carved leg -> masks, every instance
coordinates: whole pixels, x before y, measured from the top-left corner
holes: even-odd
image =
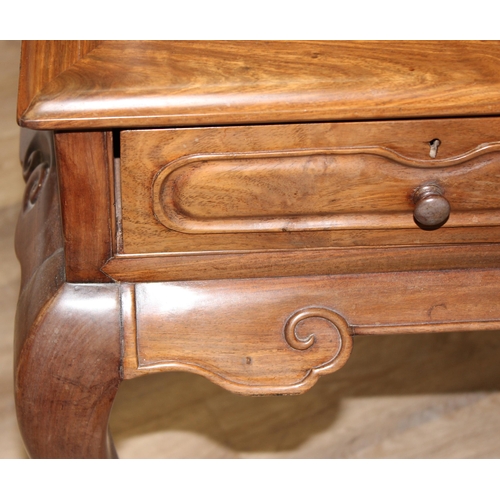
[[[120,348],[119,297],[117,285],[73,285],[65,284],[32,328],[21,349],[16,364],[16,402],[19,425],[29,455],[34,458],[108,458],[117,456],[108,433],[109,414],[121,379],[120,370]],[[21,298],[19,314],[23,314]]]
[[[66,284],[64,252],[57,176],[54,159],[53,139],[51,133],[39,133],[23,130],[21,138],[21,157],[24,177],[27,183],[26,193],[16,232],[16,252],[22,268],[21,291],[17,308],[15,350],[15,397],[19,424],[29,456],[43,458],[95,458],[116,456],[107,430],[109,414],[121,377],[120,305],[118,284]]]

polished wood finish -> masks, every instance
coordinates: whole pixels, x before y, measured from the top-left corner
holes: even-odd
[[[248,286],[244,283],[215,283],[140,284],[135,286],[135,324],[129,324],[131,331],[125,333],[126,356],[130,361],[133,356],[128,347],[136,345],[136,370],[130,370],[124,374],[130,379],[144,371],[173,370],[185,370],[200,374],[234,392],[253,395],[276,394],[300,394],[313,385],[320,376],[337,370],[345,364],[352,349],[351,328],[343,317],[328,307],[309,306],[318,302],[311,298],[311,302],[291,287],[288,294],[282,294],[283,282],[266,283],[255,281]],[[138,339],[134,342],[127,341],[134,333]],[[215,303],[221,304],[214,310]]]
[[[311,390],[299,397],[243,397],[225,390],[201,376],[180,372],[158,373],[125,381],[120,386],[112,411],[110,423],[118,453],[123,458],[282,458],[499,458],[500,368],[498,361],[500,337],[496,331],[478,333],[465,331],[432,335],[386,335],[356,336],[352,353],[347,364],[333,375],[321,378]],[[21,210],[25,185],[18,160],[19,130],[14,121],[18,76],[20,43],[0,40],[0,101],[3,112],[0,116],[0,162],[2,173],[0,188],[0,440],[0,457],[4,459],[22,459],[27,457],[17,425],[13,393],[13,337],[15,306],[20,286],[20,269],[13,249],[16,220]]]
[[[450,216],[450,206],[444,197],[445,189],[454,206],[453,215],[448,225],[452,227],[499,225],[498,194],[494,189],[481,189],[484,178],[498,176],[498,168],[495,161],[497,155],[485,155],[470,163],[468,154],[459,168],[434,170],[398,167],[385,151],[372,151],[368,148],[360,148],[353,151],[332,150],[262,153],[247,155],[196,155],[170,163],[159,171],[153,182],[153,208],[155,217],[168,228],[183,233],[217,233],[310,231],[344,229],[414,228],[413,213],[423,225],[434,226],[445,221]],[[447,205],[440,207],[444,213],[424,214],[424,207],[433,206],[441,200]],[[423,193],[424,186],[435,185],[435,193]],[[432,184],[417,185],[427,179],[433,179]]]
[[[20,157],[23,165],[24,177],[27,181],[23,205],[16,229],[16,254],[21,266],[21,284],[16,321],[15,357],[17,361],[31,327],[44,307],[48,303],[65,281],[64,258],[64,247],[59,200],[53,143],[53,134],[24,130],[21,139]],[[48,173],[41,178],[36,173],[43,169]],[[35,200],[30,194],[35,190],[38,192]]]
[[[409,246],[369,248],[316,249],[292,251],[239,252],[223,253],[212,252],[200,255],[145,255],[117,256],[111,259],[102,267],[102,271],[115,280],[129,282],[156,282],[178,280],[202,280],[226,278],[250,278],[378,272],[417,271],[449,269],[497,268],[500,257],[500,249],[498,245],[488,244],[449,245],[413,247]],[[490,231],[490,236],[500,237],[500,232]]]
[[[144,283],[135,285],[129,292],[123,310],[134,310],[134,316],[128,314],[124,323],[125,337],[126,378],[157,371],[184,370],[203,375],[227,389],[240,393],[253,395],[302,393],[314,384],[318,377],[338,369],[346,362],[351,349],[348,335],[357,334],[361,335],[459,331],[464,329],[495,330],[500,329],[500,312],[497,306],[500,271],[462,271],[394,273],[250,280],[224,280],[209,282]]]
[[[75,42],[68,47],[66,42],[27,41],[23,46],[21,98],[18,113],[21,126],[52,129],[120,127],[124,128],[312,121],[357,120],[462,116],[490,116],[500,113],[500,104],[497,98],[500,88],[499,68],[500,44],[495,41],[355,41],[232,41],[110,41],[81,45]]]
[[[110,412],[121,378],[120,370],[121,358],[119,319],[118,287],[114,285],[79,285],[65,284],[32,326],[20,354],[16,371],[16,401],[18,420],[27,451],[32,458],[115,458],[116,453],[107,429]]]
[[[350,246],[404,245],[484,242],[485,234],[494,238],[495,230],[484,233],[484,226],[498,226],[500,221],[499,201],[495,180],[498,173],[497,157],[500,146],[500,120],[496,118],[483,119],[321,124],[130,131],[121,133],[121,182],[123,245],[123,254],[286,249]],[[440,184],[451,206],[451,217],[439,231],[426,232],[419,229],[413,218],[415,192],[420,186],[430,182]],[[439,136],[441,144],[437,158],[430,157],[430,141]]]
[[[495,42],[405,43],[396,46],[388,42],[213,43],[173,42],[104,42],[76,50],[73,43],[53,69],[29,79],[37,64],[25,68],[20,96],[20,124],[55,130],[55,150],[36,147],[25,157],[25,213],[40,213],[26,230],[21,219],[17,246],[27,283],[20,296],[17,331],[16,388],[19,422],[31,456],[102,457],[114,455],[107,428],[110,409],[122,377],[131,379],[147,373],[182,370],[200,374],[234,392],[251,395],[304,393],[323,375],[343,367],[351,353],[352,335],[499,330],[498,312],[500,227],[497,183],[500,139],[493,96],[499,91],[493,61],[500,46]],[[451,216],[418,223],[421,204],[429,199],[449,202]],[[42,235],[40,251],[27,246],[30,233]],[[46,55],[43,42],[35,42],[28,51]],[[430,58],[441,47],[441,66]],[[152,125],[172,128],[143,130]]]
[[[71,285],[66,282],[60,204],[52,134],[46,133],[33,134],[24,130],[21,150],[27,182],[24,206],[18,224],[16,238],[16,251],[22,267],[22,281],[16,322],[15,357],[15,392],[17,415],[26,448],[30,456],[37,458],[96,458],[116,455],[107,431],[107,423],[113,400],[121,378],[121,357],[118,285]]]
[[[111,135],[100,132],[56,134],[57,160],[60,181],[61,203],[63,207],[63,228],[65,241],[66,277],[68,282],[108,282],[112,280],[100,271],[100,267],[112,254],[114,235],[114,215],[112,211],[113,201],[111,194],[114,190],[112,178],[113,167]]]
[[[42,41],[26,41],[22,43],[18,99],[18,118],[27,109],[35,98],[43,94],[45,87],[71,67],[78,61],[83,58],[92,50],[100,45],[100,41],[88,41],[68,40],[64,41],[50,40]]]

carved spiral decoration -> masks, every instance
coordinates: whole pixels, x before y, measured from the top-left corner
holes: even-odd
[[[25,210],[31,208],[36,202],[46,179],[48,175],[49,168],[49,164],[40,150],[35,150],[30,153],[23,165],[23,176],[27,184],[26,186],[23,205]]]
[[[329,309],[320,307],[312,307],[295,312],[289,319],[285,325],[284,334],[287,343],[293,348],[299,350],[306,350],[314,344],[315,340],[314,334],[309,335],[307,338],[298,338],[296,330],[298,324],[305,319],[315,317],[328,320],[337,330],[340,337],[340,352],[345,348],[350,349],[352,341],[350,334],[350,328],[345,319],[335,312]]]

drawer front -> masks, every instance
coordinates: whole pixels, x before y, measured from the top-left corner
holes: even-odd
[[[316,248],[346,246],[432,244],[498,241],[500,220],[500,137],[499,119],[469,119],[339,124],[325,124],[128,131],[121,134],[121,173],[123,252],[135,254],[140,253]],[[430,185],[435,187],[450,206],[450,215],[439,229],[428,232],[414,221],[417,189]],[[439,147],[433,151],[431,142],[439,139]]]
[[[153,211],[155,216],[166,228],[183,233],[208,234],[217,233],[311,231],[343,229],[411,229],[415,227],[414,215],[420,190],[433,189],[441,202],[451,204],[453,209],[449,217],[447,204],[442,218],[448,227],[462,227],[496,225],[500,222],[499,199],[500,191],[498,154],[493,146],[487,146],[477,158],[472,153],[467,161],[454,159],[442,161],[439,168],[429,167],[426,161],[412,160],[386,149],[366,147],[308,151],[284,151],[253,154],[239,154],[191,155],[169,163],[160,170],[153,183]]]

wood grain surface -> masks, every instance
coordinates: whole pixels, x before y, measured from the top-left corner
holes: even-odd
[[[200,374],[234,392],[250,395],[278,395],[303,393],[317,381],[318,377],[339,370],[348,360],[352,348],[351,329],[344,317],[327,305],[316,306],[318,299],[312,296],[311,303],[290,286],[288,293],[281,294],[284,282],[275,282],[275,286],[267,287],[265,282],[254,281],[243,283],[232,283],[229,287],[223,282],[164,284],[140,284],[135,286],[134,295],[135,303],[123,303],[122,310],[134,308],[135,323],[132,318],[124,323],[124,353],[129,361],[125,377],[132,378],[148,372],[178,370],[184,370]],[[196,315],[188,314],[196,306]],[[134,355],[136,367],[131,363]]]
[[[500,271],[459,271],[394,273],[304,277],[251,280],[215,280],[211,281],[137,284],[129,291],[130,297],[121,303],[124,316],[124,347],[127,360],[126,379],[156,371],[186,370],[203,375],[225,388],[238,393],[253,395],[300,394],[311,388],[319,377],[341,368],[347,360],[351,350],[350,334],[374,335],[398,333],[445,332],[476,329],[484,331],[500,329],[500,313],[496,305],[500,287]]]
[[[61,42],[27,41],[23,47],[22,74],[40,73],[35,82],[27,81],[23,86],[18,118],[21,125],[40,128],[91,128],[114,127],[125,128],[161,126],[310,121],[494,115],[500,113],[499,41],[335,41],[298,42],[294,41],[108,41],[83,45],[76,42],[68,46]],[[53,68],[51,56],[54,50],[64,51],[61,63]]]
[[[100,44],[98,41],[83,41],[75,40],[62,42],[51,40],[33,41],[22,46],[21,58],[22,62],[18,104],[18,113],[22,112],[31,102],[35,96],[42,92],[45,86],[83,57],[91,50]],[[25,77],[30,74],[30,78]]]
[[[438,186],[442,195],[453,208],[445,223],[447,227],[464,227],[500,225],[499,189],[494,181],[499,176],[498,153],[484,154],[474,160],[467,154],[459,166],[437,169],[409,168],[387,152],[361,148],[348,152],[340,150],[290,151],[244,155],[196,155],[173,162],[160,170],[153,183],[153,206],[155,217],[168,228],[185,233],[216,233],[313,231],[342,229],[385,229],[414,228],[414,193],[420,188],[430,185]],[[500,142],[490,149],[500,148]]]
[[[303,124],[254,127],[223,127],[122,132],[120,166],[122,203],[123,253],[129,254],[246,250],[266,250],[378,245],[440,244],[466,242],[485,242],[484,237],[495,238],[497,228],[485,232],[484,226],[498,226],[500,221],[496,191],[500,118],[460,120],[451,119],[389,122]],[[429,183],[440,185],[451,206],[450,219],[437,231],[423,231],[413,220],[413,195],[419,187]],[[437,157],[430,157],[430,143],[434,138],[441,138]]]
[[[315,249],[292,251],[266,251],[264,259],[261,252],[208,253],[204,255],[161,255],[118,256],[111,259],[102,267],[102,271],[117,281],[136,282],[144,281],[153,282],[181,280],[202,280],[226,278],[253,278],[326,274],[340,274],[369,272],[384,272],[413,270],[418,271],[448,269],[496,268],[499,262],[500,252],[498,245],[476,244],[470,245],[444,245],[437,247],[422,246],[416,249],[404,246],[398,247],[323,249],[319,250]],[[489,228],[487,236],[493,240],[495,236],[500,237],[500,231],[493,231]],[[470,236],[477,237],[478,231]]]
[[[66,280],[70,282],[111,282],[110,278],[100,271],[102,264],[111,257],[115,237],[113,227],[114,213],[112,213],[114,184],[112,178],[113,166],[111,134],[102,132],[89,132],[83,133],[55,134],[57,148],[57,161],[60,189],[61,203],[64,208],[62,217],[65,242]]]
[[[120,457],[226,457],[383,458],[500,457],[500,395],[500,336],[498,331],[487,332],[444,333],[433,335],[384,336],[355,338],[355,348],[349,361],[342,370],[321,380],[306,395],[290,398],[248,398],[231,394],[199,376],[183,373],[162,373],[123,382],[114,406],[111,424]],[[1,114],[0,153],[2,180],[0,187],[0,431],[2,445],[0,455],[5,458],[25,458],[15,417],[12,389],[13,328],[15,305],[19,290],[20,274],[14,253],[13,235],[17,217],[22,207],[24,184],[17,154],[18,130],[14,124],[19,44],[12,42],[1,42],[0,104],[5,112]]]
[[[63,283],[49,304],[40,313],[28,332],[19,331],[18,321],[16,335],[22,334],[25,339],[16,360],[15,389],[17,416],[21,433],[29,456],[35,458],[113,458],[117,455],[108,430],[108,423],[111,410],[121,379],[120,372],[121,358],[118,286],[107,284],[73,285]]]
[[[25,194],[16,232],[16,252],[22,268],[22,279],[16,319],[14,373],[16,409],[19,426],[27,452],[34,458],[103,458],[117,456],[107,431],[110,412],[122,376],[121,363],[120,308],[118,285],[81,284],[71,285],[67,283],[66,265],[68,261],[64,254],[64,242],[59,187],[53,143],[53,132],[31,132],[23,128],[21,135],[21,156],[26,187]]]

